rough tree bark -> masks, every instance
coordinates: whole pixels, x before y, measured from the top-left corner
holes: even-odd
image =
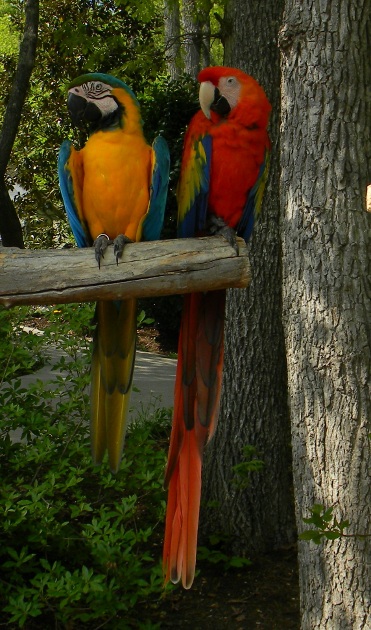
[[[248,290],[229,291],[225,341],[226,348],[222,400],[218,430],[206,453],[206,463],[203,474],[204,486],[201,526],[203,534],[218,531],[230,533],[236,553],[256,553],[292,542],[295,534],[290,463],[290,432],[287,399],[286,367],[281,312],[281,251],[279,233],[279,148],[280,72],[277,39],[284,3],[280,0],[269,0],[264,3],[241,0],[230,0],[226,12],[225,64],[239,67],[251,74],[263,85],[273,106],[270,127],[270,134],[273,146],[268,189],[264,198],[261,219],[255,228],[249,249],[252,271],[252,282]],[[251,474],[249,487],[239,490],[234,481],[233,466],[241,462],[243,445],[253,445],[265,463],[263,471]],[[209,509],[208,504],[217,501],[219,509]]]
[[[201,58],[201,67],[206,67],[211,65],[211,32],[210,15],[210,11],[205,12],[205,16],[204,23],[202,29],[203,38],[202,36]]]
[[[199,18],[196,5],[196,0],[183,0],[182,7],[183,43],[182,47],[183,51],[184,63],[185,72],[195,78],[200,70],[201,60],[202,40],[203,42],[202,22]]]
[[[371,215],[365,211],[366,186],[370,181],[371,141],[371,73],[369,45],[371,38],[371,6],[369,0],[287,0],[280,42],[282,53],[282,207],[285,211],[282,224],[284,301],[284,323],[287,351],[289,394],[292,425],[293,465],[298,527],[303,529],[302,518],[309,516],[309,508],[315,503],[333,507],[336,518],[350,520],[349,534],[370,532],[371,512],[369,423],[371,415]],[[301,541],[299,548],[302,630],[359,630],[371,627],[370,583],[371,553],[370,538],[360,539],[349,537],[318,545]]]
[[[195,78],[201,68],[210,65],[210,45],[211,41],[210,18],[211,2],[205,2],[201,5],[194,0],[164,0],[164,8],[165,58],[168,71],[173,80],[178,78],[183,71]]]
[[[164,5],[164,26],[165,48],[165,57],[167,69],[172,80],[178,79],[182,71],[181,52],[181,37],[179,0],[165,0]]]
[[[0,232],[4,246],[24,247],[21,226],[13,204],[8,193],[5,181],[5,174],[20,121],[23,104],[25,100],[31,74],[34,66],[36,50],[39,13],[39,0],[28,0],[25,4],[25,25],[23,37],[20,47],[18,63],[14,81],[4,117],[0,139]]]

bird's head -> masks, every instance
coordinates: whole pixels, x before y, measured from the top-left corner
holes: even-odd
[[[246,126],[253,125],[260,127],[266,127],[271,107],[263,89],[254,78],[240,70],[229,67],[216,66],[203,69],[197,77],[200,83],[199,98],[201,108],[205,116],[213,122],[218,122],[225,118],[238,120]]]
[[[107,129],[119,127],[123,127],[129,114],[133,112],[139,115],[139,105],[133,92],[124,82],[110,75],[98,73],[91,73],[76,77],[69,86],[67,104],[73,124],[79,127],[88,127],[90,132],[102,129]]]

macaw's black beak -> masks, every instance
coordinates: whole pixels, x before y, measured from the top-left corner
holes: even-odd
[[[221,95],[219,90],[216,86],[214,94],[214,100],[211,104],[210,109],[218,114],[223,117],[227,116],[231,110],[230,106],[227,99],[222,95]]]
[[[101,118],[102,114],[99,108],[93,103],[89,102],[84,98],[78,95],[71,93],[68,94],[67,105],[73,124],[79,127],[83,127],[86,123],[91,127],[95,127]]]

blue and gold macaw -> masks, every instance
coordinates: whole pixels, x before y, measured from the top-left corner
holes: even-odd
[[[162,137],[157,137],[152,146],[148,145],[143,134],[139,103],[130,88],[120,80],[107,74],[91,73],[76,78],[68,88],[68,108],[73,122],[80,126],[88,125],[89,137],[84,147],[78,151],[67,140],[62,144],[59,155],[58,168],[61,193],[74,236],[79,247],[93,246],[99,266],[109,243],[113,243],[117,263],[122,254],[125,243],[134,241],[159,239],[164,217],[169,171],[169,154],[166,142]],[[134,367],[136,343],[136,299],[127,299],[121,302],[101,301],[97,303],[97,321],[93,349],[91,373],[91,438],[93,462],[100,464],[107,448],[110,469],[116,473],[120,464],[124,441]]]

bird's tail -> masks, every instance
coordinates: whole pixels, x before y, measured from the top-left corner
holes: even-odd
[[[224,341],[225,290],[205,293],[196,293],[185,296],[184,302],[178,348],[178,360],[176,378],[173,422],[165,481],[168,493],[163,560],[165,582],[170,580],[175,583],[181,579],[184,588],[190,588],[194,578],[196,561],[197,537],[201,492],[201,472],[204,446],[215,430],[218,415],[221,389]]]
[[[117,472],[120,464],[126,430],[135,358],[136,342],[136,299],[129,299],[119,302],[101,301],[97,302],[97,322],[93,350],[91,374],[91,436],[92,456],[95,464],[100,464],[107,448],[109,464],[112,472]]]

